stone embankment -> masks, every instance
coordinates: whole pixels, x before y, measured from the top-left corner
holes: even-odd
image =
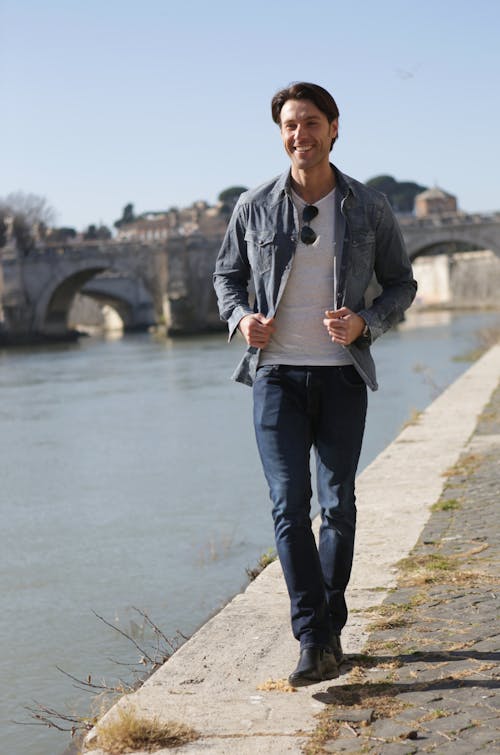
[[[407,428],[358,478],[359,523],[355,561],[348,599],[352,614],[342,637],[348,656],[338,679],[293,691],[283,681],[296,663],[298,649],[289,629],[288,600],[278,562],[273,563],[247,588],[196,633],[138,692],[124,698],[106,714],[100,725],[115,719],[122,709],[135,710],[140,716],[189,725],[200,737],[175,749],[180,753],[209,753],[213,755],[280,755],[290,753],[361,752],[404,755],[417,752],[464,753],[499,751],[498,637],[494,622],[498,615],[498,563],[500,547],[495,506],[499,499],[500,417],[500,345],[494,346]],[[97,746],[96,730],[89,735],[89,745]]]

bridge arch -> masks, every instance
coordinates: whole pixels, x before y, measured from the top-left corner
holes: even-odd
[[[107,303],[117,311],[124,323],[125,329],[135,329],[139,326],[146,327],[156,322],[152,295],[142,281],[136,276],[131,275],[130,270],[122,272],[106,260],[93,261],[86,259],[69,265],[64,265],[53,274],[37,300],[34,315],[34,329],[37,333],[52,337],[65,337],[68,333],[68,315],[76,293],[82,293],[95,299],[101,304]],[[110,275],[109,279],[97,277],[104,274]]]
[[[432,256],[444,254],[450,255],[461,252],[467,252],[482,251],[484,248],[471,241],[461,240],[460,241],[444,238],[441,240],[433,240],[426,246],[421,246],[415,249],[411,253],[409,250],[409,255],[412,262],[420,257],[427,256]]]
[[[500,223],[496,220],[484,220],[480,223],[475,216],[467,216],[463,218],[453,218],[448,222],[442,218],[438,224],[430,219],[414,220],[410,223],[401,222],[401,227],[409,257],[413,260],[417,257],[427,253],[434,247],[450,244],[458,244],[463,250],[467,245],[470,250],[481,250],[490,249],[500,256]]]
[[[111,306],[118,314],[122,321],[125,330],[144,330],[157,323],[154,300],[152,294],[146,286],[141,277],[131,275],[130,273],[113,270],[109,270],[93,278],[81,289],[80,293],[93,299],[99,304]]]

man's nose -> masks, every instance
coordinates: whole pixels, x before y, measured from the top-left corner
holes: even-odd
[[[302,124],[297,124],[294,135],[295,141],[300,141],[300,140],[305,138],[307,130],[305,126]]]

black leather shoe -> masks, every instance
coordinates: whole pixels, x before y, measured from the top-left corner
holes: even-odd
[[[330,638],[330,647],[335,657],[337,664],[339,665],[343,662],[344,658],[343,650],[342,648],[340,635],[336,634],[332,634]]]
[[[338,673],[337,663],[333,652],[316,646],[310,646],[301,650],[298,664],[296,668],[288,678],[290,685],[296,687],[304,686],[337,677]]]

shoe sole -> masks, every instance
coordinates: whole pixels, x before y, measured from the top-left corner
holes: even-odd
[[[300,676],[300,677],[294,679],[291,677],[288,678],[288,682],[290,686],[297,687],[307,686],[319,683],[337,678],[339,675],[338,670],[335,670],[321,676],[321,678],[316,678]]]

